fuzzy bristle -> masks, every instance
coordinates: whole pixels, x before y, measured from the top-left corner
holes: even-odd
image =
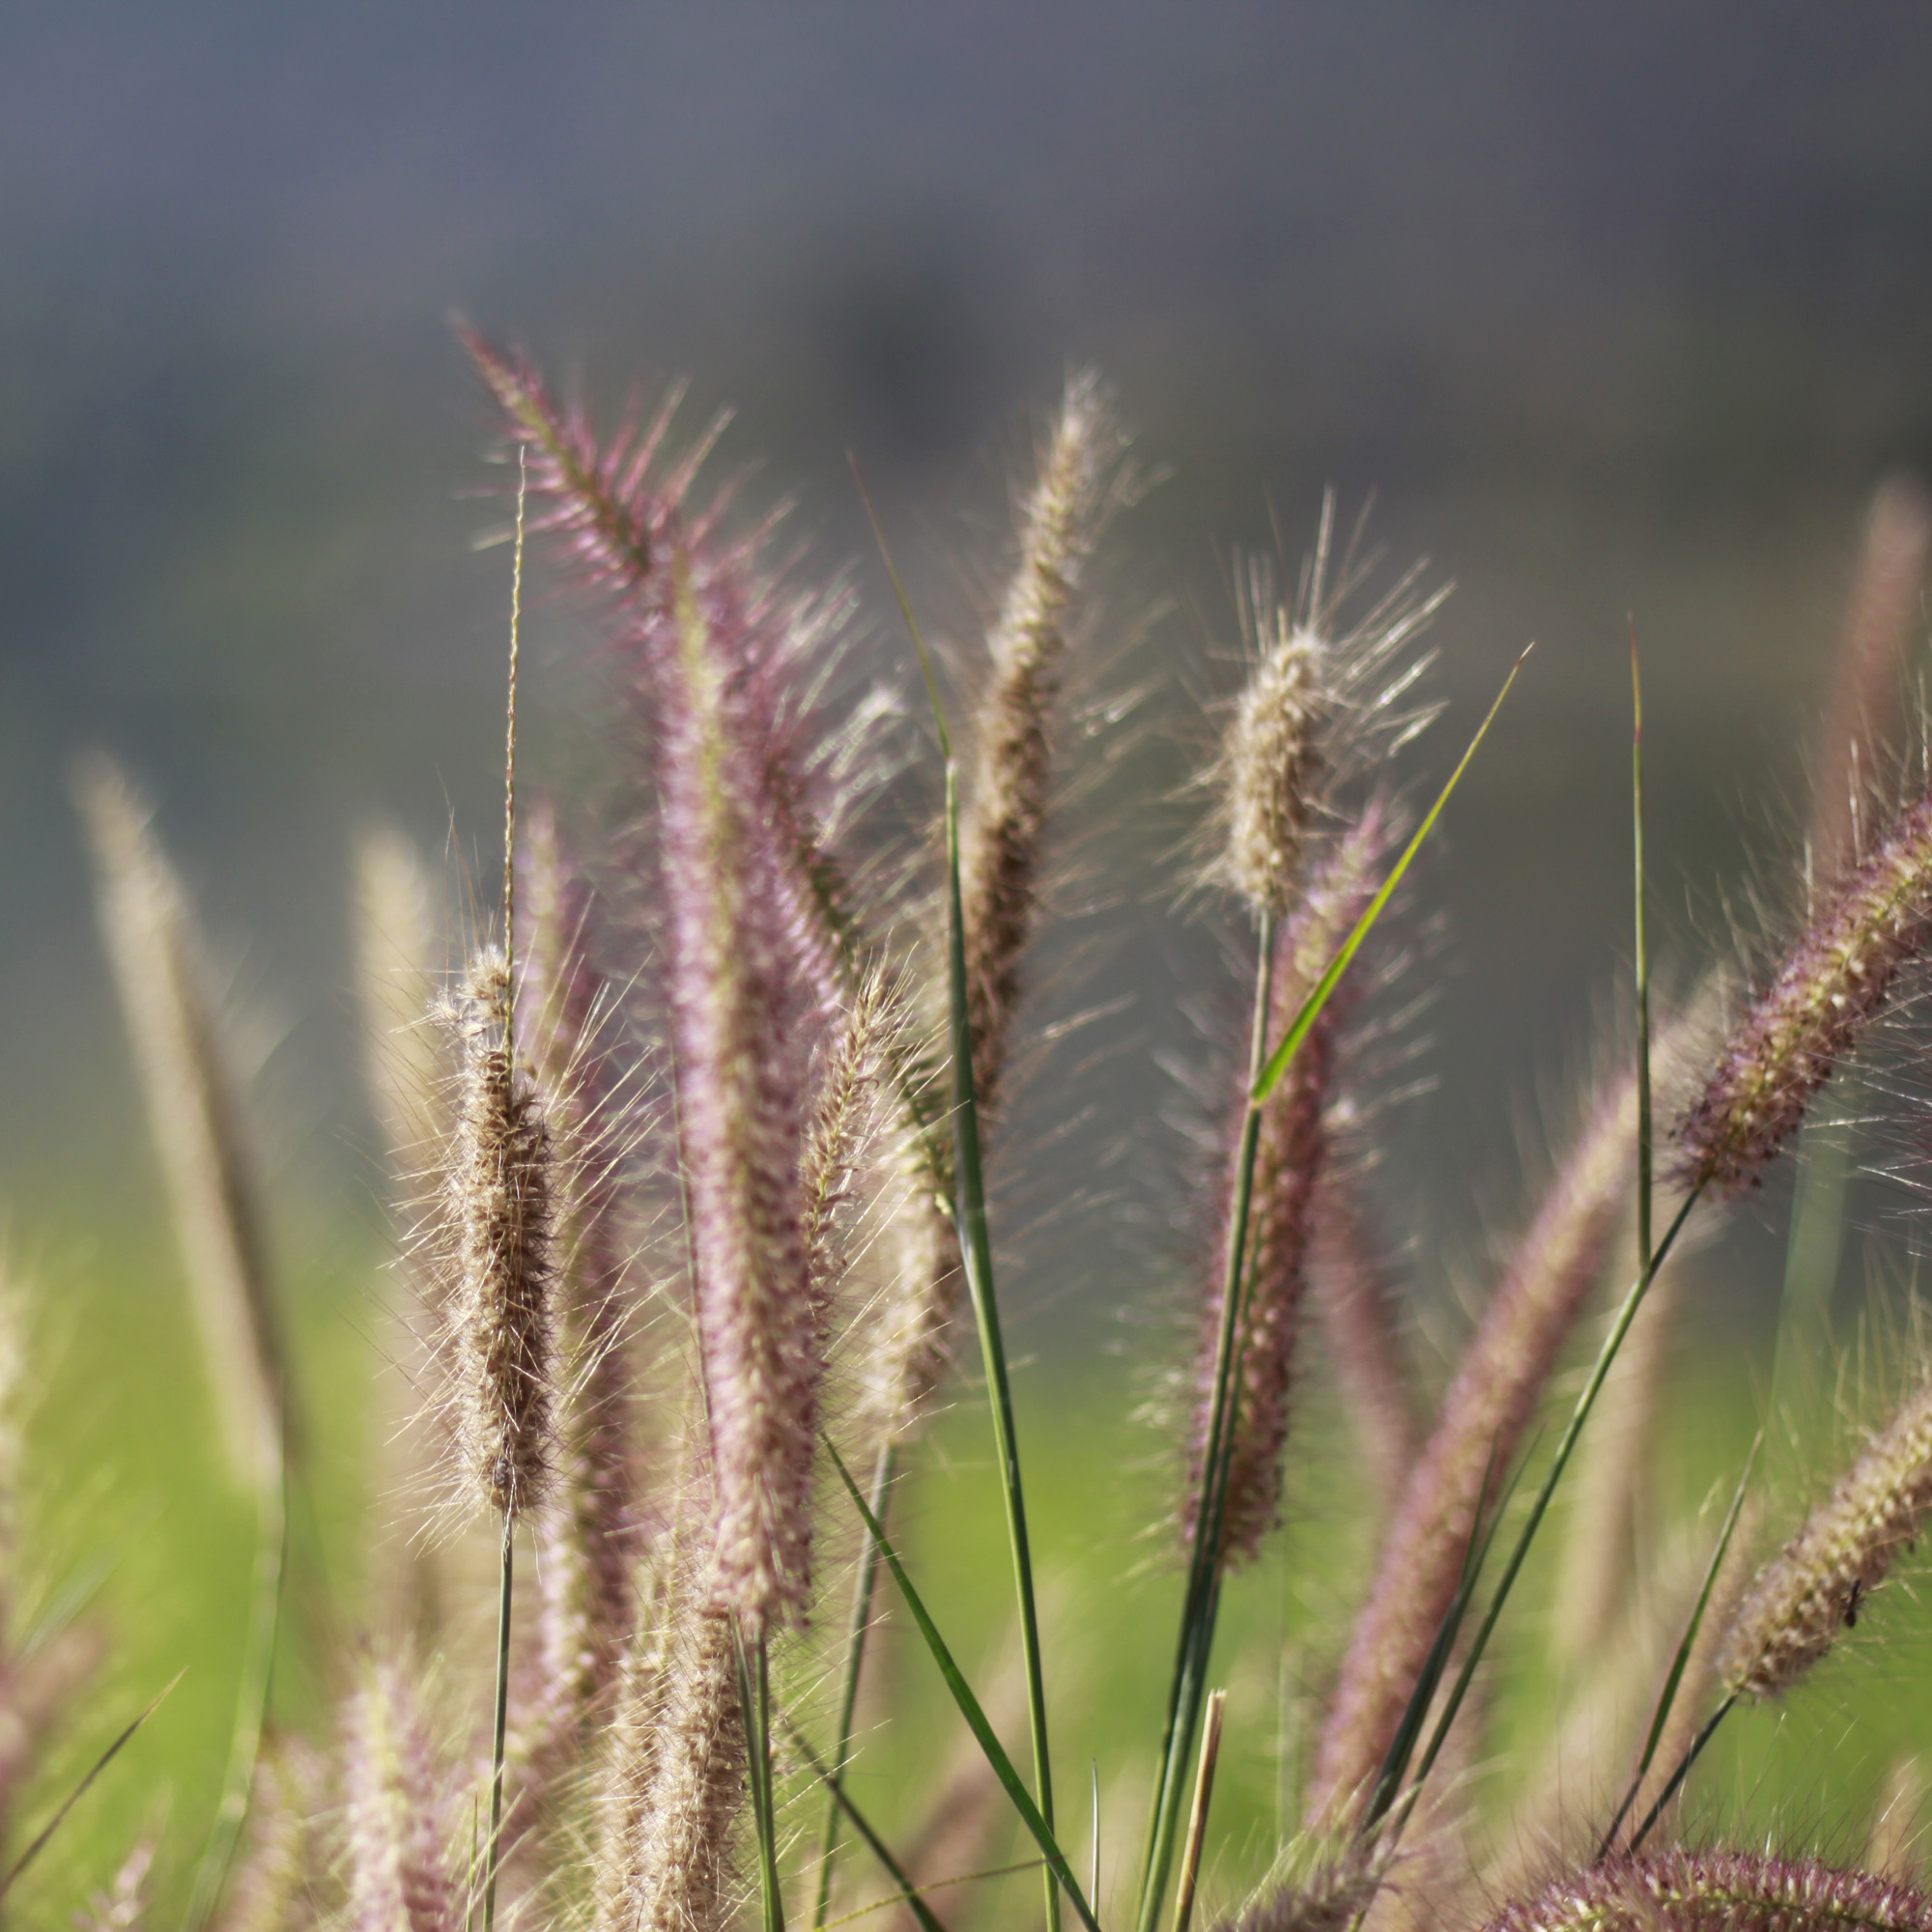
[[[1817,1861],[1727,1851],[1670,1851],[1648,1856],[1611,1859],[1551,1883],[1536,1895],[1512,1904],[1489,1921],[1486,1932],[1925,1932],[1932,1927],[1932,1895],[1889,1878],[1831,1867]]]
[[[620,1747],[610,1774],[615,1788],[609,1803],[618,1828],[607,1833],[596,1870],[596,1932],[715,1932],[727,1916],[733,1840],[746,1784],[746,1746],[739,1702],[737,1664],[728,1612],[691,1594],[673,1589],[657,1669],[641,1674],[634,1694],[648,1701],[643,1712],[621,1727]]]
[[[1119,493],[1111,486],[1119,442],[1098,380],[1084,372],[1070,380],[1020,519],[1017,563],[988,639],[989,674],[975,710],[972,765],[961,821],[960,885],[967,969],[968,1014],[979,1100],[990,1110],[997,1096],[1019,983],[1019,963],[1034,923],[1041,844],[1051,779],[1051,718],[1083,572]]]
[[[1932,796],[1902,810],[1882,841],[1834,892],[1734,1030],[1706,1088],[1678,1124],[1677,1183],[1733,1193],[1752,1184],[1799,1126],[1808,1103],[1851,1049],[1860,1031],[1885,1006],[1898,973],[1932,936]]]
[[[1827,1655],[1846,1629],[1854,1627],[1867,1597],[1883,1582],[1902,1549],[1916,1539],[1932,1506],[1932,1381],[1907,1398],[1795,1536],[1759,1573],[1731,1620],[1717,1667],[1725,1689],[1759,1698],[1776,1697],[1789,1690]]]
[[[1233,1565],[1252,1558],[1278,1519],[1292,1372],[1307,1280],[1313,1205],[1326,1151],[1324,1115],[1344,1008],[1332,999],[1261,1116],[1244,1260],[1246,1282],[1238,1341],[1240,1377],[1222,1519],[1220,1561]],[[1378,885],[1377,870],[1387,842],[1387,813],[1374,805],[1335,844],[1291,918],[1276,929],[1269,1038],[1282,1037]],[[1191,1538],[1204,1475],[1203,1461],[1213,1396],[1226,1274],[1225,1257],[1218,1257],[1209,1272],[1211,1291],[1203,1297],[1197,1365],[1197,1391],[1182,1529]]]
[[[554,1273],[551,1141],[539,1095],[511,1052],[509,973],[501,952],[488,949],[473,957],[461,987],[441,1003],[438,1015],[456,1042],[459,1060],[455,1109],[444,1169],[454,1278],[447,1303],[455,1428],[463,1479],[474,1502],[517,1520],[543,1498],[554,1471]]]
[[[349,1704],[345,1719],[343,1816],[347,1885],[346,1926],[353,1932],[456,1932],[462,1918],[463,1889],[451,1875],[448,1801],[424,1717],[417,1704],[408,1670],[387,1660],[370,1663]]]
[[[1227,880],[1257,914],[1285,915],[1290,909],[1302,849],[1316,809],[1317,732],[1321,713],[1321,677],[1327,647],[1313,630],[1294,624],[1286,611],[1270,614],[1259,659],[1230,719],[1220,756],[1221,810],[1226,842],[1220,865]]]

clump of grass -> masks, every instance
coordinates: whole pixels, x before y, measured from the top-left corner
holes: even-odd
[[[1687,1625],[1702,1535],[1634,1527],[1662,1487],[1614,1480],[1588,1577],[1545,1773],[1480,1783],[1498,1748],[1531,1759],[1505,1609],[1638,1311],[1666,1263],[1687,1303],[1698,1291],[1679,1239],[1699,1201],[1744,1193],[1799,1134],[1818,1094],[1883,1011],[1910,1008],[1932,938],[1932,799],[1886,805],[1866,750],[1884,734],[1875,691],[1925,554],[1924,516],[1894,492],[1872,526],[1821,791],[1802,928],[1714,1056],[1697,1015],[1652,1027],[1637,762],[1635,1049],[1621,1030],[1431,1412],[1418,1392],[1373,1167],[1377,1116],[1350,1087],[1352,1042],[1377,1029],[1396,894],[1502,708],[1501,695],[1432,804],[1413,803],[1403,753],[1428,718],[1419,636],[1441,600],[1410,573],[1378,596],[1358,541],[1337,547],[1332,502],[1293,597],[1273,562],[1237,572],[1245,668],[1204,779],[1193,897],[1244,929],[1247,1044],[1208,1190],[1212,1230],[1188,1309],[1179,1529],[1170,1671],[1145,1690],[1140,1747],[1068,1782],[1093,1627],[1054,1614],[1029,1496],[1063,1472],[1022,1453],[994,1154],[1026,1159],[1032,1124],[1014,1091],[1068,749],[1058,694],[1087,630],[1102,540],[1136,491],[1110,401],[1091,375],[1070,380],[1016,500],[1012,567],[981,657],[958,662],[960,751],[927,664],[943,801],[919,850],[868,810],[922,755],[904,706],[855,670],[852,591],[816,589],[733,492],[702,481],[716,427],[682,440],[674,404],[607,438],[526,363],[467,335],[517,455],[502,899],[493,931],[458,949],[422,920],[437,895],[393,839],[366,845],[360,876],[373,1093],[395,1183],[439,1188],[403,1340],[434,1336],[457,1492],[499,1532],[494,1651],[473,1657],[487,1587],[428,1551],[309,1632],[340,1718],[312,1741],[266,1725],[294,1429],[248,1140],[183,895],[123,781],[97,764],[80,781],[107,924],[234,1465],[260,1496],[264,1547],[222,1811],[191,1882],[177,1882],[163,1830],[92,1872],[91,1924],[157,1923],[178,1888],[194,1932],[493,1932],[497,1921],[613,1932],[820,1931],[879,1911],[926,1932],[1002,1921],[1229,1932],[1926,1926],[1932,1906],[1904,1877],[1684,1840],[1700,1752],[1738,1699],[1793,1696],[1856,1625],[1932,1509],[1932,1395],[1910,1395],[1785,1548],[1746,1586],[1730,1539],[1762,1509],[1741,1483]],[[515,719],[526,538],[602,630],[620,745],[609,799],[519,805]],[[980,1669],[897,1501],[949,1394],[989,1407],[1011,1635]],[[1310,1470],[1327,1462],[1364,1519],[1351,1618],[1307,1632],[1313,1762],[1303,1773],[1278,1720],[1288,1672],[1223,1612],[1293,1522]],[[0,1824],[71,1680],[0,1619]],[[1278,1789],[1274,1834],[1233,1829],[1230,1788],[1265,1752]],[[1565,1369],[1634,1228],[1635,1265],[1579,1386]],[[440,956],[469,961],[434,1003],[449,1050],[440,1081],[423,1060],[422,999]],[[141,1727],[137,1719],[48,1812],[4,1891]],[[414,1454],[384,1459],[409,1519],[423,1521],[436,1474]],[[1616,1453],[1634,1464],[1656,1421],[1661,1358],[1630,1364],[1649,1392]],[[1633,1777],[1620,1711],[1668,1659]],[[1677,1120],[1662,1236],[1653,1225],[1653,1120]],[[927,1665],[964,1738],[957,1749],[906,1687]],[[960,1289],[970,1302],[983,1392],[953,1367]],[[1672,1552],[1666,1576],[1612,1574],[1627,1551]],[[1871,1837],[1879,1865],[1904,1864],[1905,1828]],[[1722,1839],[1747,1823],[1700,1789]]]

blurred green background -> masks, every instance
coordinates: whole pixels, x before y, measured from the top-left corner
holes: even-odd
[[[385,1220],[349,987],[348,851],[360,826],[393,818],[460,875],[492,860],[504,557],[469,545],[497,520],[490,414],[447,330],[453,311],[520,339],[607,409],[688,375],[692,418],[736,404],[728,452],[874,604],[879,663],[904,666],[844,463],[858,449],[925,612],[967,636],[1013,469],[1070,361],[1101,366],[1161,483],[1122,525],[1105,584],[1153,697],[1136,749],[1067,827],[1110,886],[1087,950],[1044,950],[1047,1009],[1128,1001],[1009,1149],[1007,1281],[1050,1439],[1044,1520],[1106,1484],[1131,1363],[1163,1346],[1108,1312],[1171,1302],[1187,1253],[1162,1056],[1194,1056],[1221,955],[1150,863],[1173,850],[1200,703],[1229,677],[1228,558],[1246,548],[1302,549],[1330,483],[1400,563],[1425,553],[1460,587],[1435,630],[1450,718],[1413,763],[1439,770],[1523,642],[1540,646],[1423,872],[1416,917],[1441,910],[1423,1094],[1391,1114],[1379,1187],[1420,1307],[1447,1306],[1450,1265],[1515,1214],[1539,1095],[1579,1066],[1627,949],[1627,621],[1646,653],[1654,894],[1664,952],[1690,961],[1724,933],[1719,896],[1787,851],[1864,501],[1885,472],[1932,469],[1932,16],[1917,6],[1422,4],[31,4],[0,11],[0,1135],[13,1250],[53,1305],[57,1339],[39,1444],[50,1572],[122,1550],[108,1595],[128,1640],[112,1680],[134,1702],[191,1652],[207,1662],[156,1722],[148,1770],[99,1801],[115,1831],[136,1828],[173,1725],[218,1737],[245,1519],[195,1443],[196,1373],[63,781],[74,752],[104,743],[148,785],[233,980],[285,1271],[338,1453],[319,1506],[343,1524],[359,1505],[351,1465]],[[1707,1263],[1701,1334],[1748,1380],[1776,1270],[1777,1194]],[[585,643],[563,611],[534,613],[534,761],[555,782],[611,752],[573,718]],[[1897,1195],[1873,1194],[1860,1215],[1900,1236]]]

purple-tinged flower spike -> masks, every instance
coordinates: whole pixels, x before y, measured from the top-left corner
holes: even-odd
[[[1355,1434],[1384,1509],[1393,1507],[1414,1463],[1421,1437],[1414,1390],[1399,1329],[1397,1294],[1356,1176],[1329,1163],[1325,1164],[1315,1200],[1309,1267],[1311,1298],[1320,1318]]]
[[[529,1041],[558,1154],[559,1483],[541,1523],[545,1701],[563,1738],[607,1709],[633,1611],[639,1535],[638,1477],[623,1229],[624,1094],[611,1038],[615,1000],[592,955],[597,902],[588,882],[560,847],[553,810],[541,803],[529,813],[521,901],[530,912],[519,1036]]]
[[[1899,813],[1880,843],[1839,884],[1734,1030],[1706,1087],[1677,1125],[1678,1153],[1672,1177],[1681,1188],[1735,1193],[1754,1183],[1798,1127],[1811,1099],[1853,1047],[1860,1030],[1884,1008],[1898,973],[1932,937],[1932,796],[1924,796]]]
[[[248,1851],[237,1867],[213,1932],[310,1932],[321,1917],[312,1893],[320,1875],[316,1867],[317,1840],[325,1765],[319,1754],[298,1740],[283,1740],[258,1763],[250,1814]]]
[[[663,652],[662,855],[669,931],[669,991],[684,1165],[688,1180],[698,1334],[709,1408],[716,1504],[715,1575],[718,1601],[735,1610],[750,1637],[803,1618],[810,1588],[811,1470],[822,1363],[818,1318],[808,1271],[799,1195],[804,1125],[796,1005],[787,980],[782,907],[758,850],[760,795],[732,699],[730,629],[743,620],[730,582],[705,579],[689,554],[672,556],[674,635]]]
[[[1362,1922],[1387,1880],[1379,1866],[1357,1848],[1335,1852],[1313,1861],[1313,1868],[1268,1886],[1240,1910],[1216,1923],[1213,1932],[1345,1932]]]
[[[1899,1553],[1916,1540],[1932,1507],[1932,1380],[1911,1394],[1807,1520],[1801,1531],[1759,1572],[1727,1628],[1718,1662],[1718,1677],[1726,1690],[1761,1699],[1782,1695],[1826,1656],[1889,1574]]]
[[[347,1709],[343,1751],[343,1824],[346,1855],[347,1907],[344,1923],[350,1932],[457,1932],[462,1920],[462,1889],[451,1874],[448,1796],[408,1671],[390,1660],[370,1663]]]
[[[530,365],[465,330],[462,338],[529,455],[527,477],[533,537],[551,539],[577,583],[603,599],[618,663],[636,681],[647,708],[675,702],[676,671],[666,655],[673,633],[669,559],[682,555],[707,585],[705,599],[727,596],[737,608],[712,639],[760,801],[753,827],[782,913],[781,927],[792,962],[827,1021],[849,995],[864,949],[833,838],[857,798],[877,784],[879,760],[866,755],[878,707],[860,705],[857,732],[848,714],[836,729],[812,732],[814,705],[850,601],[843,591],[815,599],[792,594],[762,560],[771,524],[735,537],[724,531],[729,490],[699,505],[689,499],[724,419],[673,462],[666,447],[678,397],[674,393],[639,434],[621,433],[601,445],[582,413],[559,407]]]
[[[1084,371],[1071,378],[1020,519],[1017,562],[988,639],[989,674],[976,708],[970,779],[961,820],[961,889],[969,1017],[976,1086],[980,1106],[990,1108],[996,1097],[1019,980],[1019,962],[1035,918],[1038,863],[1051,778],[1051,716],[1084,568],[1123,489],[1118,462],[1121,440],[1096,376]]]
[[[438,1015],[455,1042],[459,1058],[454,1121],[443,1164],[452,1283],[446,1301],[450,1391],[461,1477],[468,1498],[515,1521],[544,1498],[554,1471],[554,1278],[552,1147],[540,1098],[524,1066],[512,1061],[508,970],[502,952],[491,948],[472,959],[462,986],[440,1005]]]
[[[596,1798],[597,1841],[591,1863],[590,1902],[593,1932],[716,1932],[727,1920],[731,1899],[732,1853],[746,1788],[747,1750],[729,1613],[709,1598],[703,1546],[711,1536],[712,1507],[702,1482],[693,1485],[656,1554],[657,1573],[643,1602],[624,1668],[616,1720],[608,1733]]]
[[[1333,996],[1261,1117],[1247,1232],[1247,1281],[1238,1341],[1240,1371],[1218,1561],[1230,1567],[1253,1557],[1279,1516],[1283,1452],[1289,1422],[1289,1388],[1307,1279],[1313,1203],[1326,1154],[1325,1113],[1343,1012]],[[1386,810],[1377,803],[1338,839],[1301,894],[1294,914],[1276,928],[1269,1038],[1283,1036],[1378,886],[1378,867],[1388,844]],[[1182,1530],[1190,1544],[1204,1482],[1203,1462],[1214,1397],[1226,1273],[1226,1256],[1217,1256],[1208,1272],[1211,1290],[1202,1302],[1196,1394]],[[1236,1117],[1234,1163],[1238,1161],[1246,1094]]]
[[[1813,876],[1829,884],[1839,879],[1860,855],[1863,829],[1875,804],[1885,747],[1897,719],[1900,676],[1906,646],[1920,620],[1920,592],[1932,545],[1932,499],[1917,478],[1895,474],[1881,483],[1872,499],[1840,636],[1833,692],[1818,755],[1810,833]]]
[[[1636,1117],[1635,1079],[1624,1072],[1603,1086],[1463,1353],[1435,1422],[1385,1534],[1375,1578],[1353,1630],[1321,1738],[1308,1815],[1332,1821],[1353,1804],[1378,1770],[1454,1592],[1477,1515],[1514,1461],[1538,1400],[1601,1274],[1629,1197]],[[1656,1053],[1660,1069],[1673,1064],[1674,1049],[1666,1038]]]
[[[1513,1903],[1489,1921],[1485,1932],[1932,1932],[1932,1894],[1892,1879],[1804,1860],[1714,1849],[1700,1852],[1668,1851],[1633,1858],[1612,1858],[1550,1883],[1535,1895]]]

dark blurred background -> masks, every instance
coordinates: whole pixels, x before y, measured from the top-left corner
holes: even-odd
[[[1716,927],[1719,887],[1788,845],[1865,500],[1888,469],[1932,468],[1932,14],[1918,4],[1631,0],[1616,7],[1311,0],[1306,4],[10,4],[0,7],[0,1138],[19,1224],[58,1235],[155,1202],[63,781],[77,748],[105,743],[151,789],[265,1050],[260,1108],[290,1216],[374,1215],[349,993],[348,855],[357,826],[394,816],[437,854],[487,852],[494,800],[506,559],[469,544],[493,524],[490,415],[447,328],[455,310],[519,339],[607,405],[687,374],[697,412],[737,404],[730,449],[800,502],[800,526],[884,604],[843,460],[856,447],[937,621],[958,623],[957,562],[992,555],[1009,472],[1072,359],[1098,362],[1165,482],[1122,526],[1117,595],[1170,603],[1138,660],[1199,696],[1232,633],[1224,559],[1280,527],[1298,550],[1331,482],[1398,559],[1424,553],[1460,586],[1436,632],[1450,715],[1417,766],[1442,768],[1521,644],[1540,645],[1430,865],[1424,898],[1448,909],[1426,1096],[1406,1107],[1398,1138],[1428,1179],[1404,1194],[1423,1234],[1468,1235],[1476,1203],[1509,1203],[1520,1122],[1543,1082],[1575,1067],[1628,947],[1628,616],[1645,647],[1657,913],[1683,956]],[[1138,996],[1090,1096],[1151,1109],[1179,973],[1212,954],[1137,876],[1093,987]],[[574,636],[542,612],[537,639],[562,691]],[[1135,768],[1156,797],[1179,770],[1161,732]],[[1166,837],[1156,812],[1104,845]],[[576,756],[560,721],[537,756]]]

